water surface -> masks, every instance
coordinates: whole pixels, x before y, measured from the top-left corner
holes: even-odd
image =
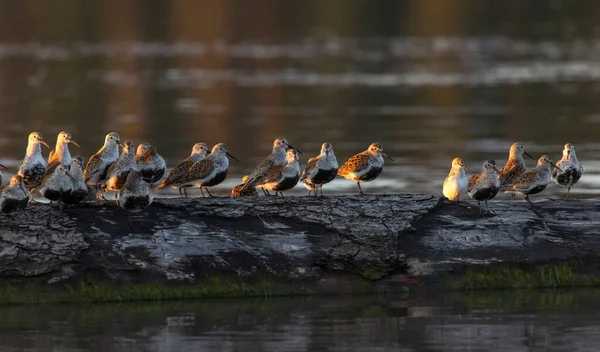
[[[596,351],[600,338],[600,307],[597,290],[539,290],[535,291],[495,291],[461,292],[407,296],[361,296],[210,300],[182,302],[74,305],[48,305],[0,307],[0,350],[5,351],[222,351],[499,351]]]

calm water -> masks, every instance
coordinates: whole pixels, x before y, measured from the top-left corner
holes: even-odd
[[[322,141],[332,142],[341,161],[378,140],[394,158],[378,181],[364,187],[377,192],[438,192],[454,156],[463,157],[471,171],[479,171],[483,159],[493,158],[503,165],[511,142],[521,141],[535,157],[545,152],[558,159],[565,142],[574,143],[587,172],[574,191],[581,194],[600,194],[600,40],[599,1],[497,1],[493,0],[357,2],[311,0],[293,3],[272,0],[203,2],[199,1],[16,1],[0,0],[0,162],[14,167],[23,156],[28,132],[38,129],[52,145],[57,132],[67,129],[83,147],[74,154],[91,155],[99,148],[107,131],[118,130],[124,140],[153,143],[171,166],[188,155],[194,142],[226,142],[240,163],[233,162],[230,178],[216,192],[224,194],[269,153],[273,138],[283,134],[304,153],[302,160],[316,154]],[[355,192],[354,183],[336,179],[329,192]],[[549,195],[564,191],[552,186],[545,193]]]
[[[600,306],[597,291],[575,290],[564,291],[540,290],[536,291],[449,293],[441,295],[411,297],[375,296],[291,298],[213,300],[173,303],[17,306],[0,308],[0,348],[3,352],[22,351],[224,351],[502,351],[566,351],[570,352],[597,351],[600,341]]]

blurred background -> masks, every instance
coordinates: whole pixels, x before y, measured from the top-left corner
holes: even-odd
[[[437,1],[277,1],[273,0],[233,1],[70,0],[56,1],[0,1],[0,162],[15,170],[25,151],[28,133],[39,130],[53,147],[58,131],[68,130],[82,147],[70,150],[87,158],[101,147],[106,132],[119,131],[123,140],[153,143],[171,167],[189,155],[194,142],[226,142],[239,163],[232,160],[229,178],[214,193],[225,194],[269,154],[274,137],[284,136],[303,153],[301,163],[318,153],[322,141],[332,142],[340,163],[378,141],[396,161],[387,163],[381,178],[364,186],[366,192],[441,193],[441,185],[455,156],[464,158],[471,174],[479,171],[483,160],[493,158],[503,166],[511,144],[519,140],[535,158],[545,153],[557,160],[566,141],[574,144],[587,172],[572,193],[600,194],[600,47],[599,2],[491,0]],[[325,194],[355,192],[355,183],[340,179],[325,187]],[[566,190],[550,185],[545,194],[564,194]],[[299,185],[294,192],[302,194],[307,191]],[[536,161],[526,160],[532,168]]]

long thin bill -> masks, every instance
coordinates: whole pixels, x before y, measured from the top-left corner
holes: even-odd
[[[226,155],[239,162],[239,160],[228,152],[226,152]]]

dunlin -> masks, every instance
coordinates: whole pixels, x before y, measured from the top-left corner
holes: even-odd
[[[78,147],[80,146],[74,141],[73,141],[70,133],[63,131],[58,134],[55,150],[51,151],[46,169],[45,175],[49,175],[53,173],[54,169],[59,165],[70,166],[72,159],[71,155],[69,151],[68,144],[73,144]]]
[[[568,143],[564,145],[562,159],[557,162],[557,165],[562,171],[556,168],[552,171],[552,176],[556,184],[562,187],[568,187],[567,199],[570,193],[570,189],[581,177],[584,170],[576,155],[575,148],[572,144]]]
[[[242,183],[238,185],[235,186],[232,190],[232,197],[254,196],[258,196],[258,193],[255,187],[251,187],[244,189],[243,188],[244,184],[247,180],[249,176],[247,175],[246,175],[242,177]]]
[[[76,156],[72,158],[72,162],[68,172],[71,176],[72,183],[71,190],[72,191],[62,197],[62,202],[66,204],[75,204],[85,200],[91,195],[88,191],[88,186],[84,180],[83,169],[83,160],[80,156]]]
[[[549,156],[543,155],[538,160],[537,167],[534,169],[525,173],[518,177],[510,184],[501,188],[505,193],[520,194],[525,195],[525,199],[532,207],[533,205],[529,198],[529,195],[537,194],[543,191],[551,180],[552,176],[552,167],[556,168],[559,172],[563,172],[563,170],[555,165]]]
[[[19,166],[18,175],[22,176],[26,187],[30,190],[40,185],[46,170],[47,163],[41,152],[41,145],[45,145],[46,147],[50,148],[47,143],[43,141],[42,133],[37,132],[32,132],[28,138],[28,144],[24,158]]]
[[[280,168],[277,174],[268,177],[274,181],[269,181],[256,186],[268,191],[275,191],[275,196],[278,193],[283,196],[282,192],[291,189],[297,185],[301,175],[299,163],[299,157],[298,152],[294,149],[288,149],[286,158],[287,164]]]
[[[193,164],[205,158],[208,151],[207,143],[196,143],[193,147],[192,151],[190,156],[180,163],[173,168],[169,173],[166,178],[160,185],[156,187],[156,191],[166,187],[173,187],[179,189],[180,196],[182,196],[181,189],[180,185],[182,185],[179,181],[186,175]]]
[[[524,162],[523,157],[523,153],[529,157],[534,160],[535,160],[532,156],[525,151],[523,144],[517,143],[512,143],[509,153],[509,158],[503,168],[499,171],[498,177],[500,181],[501,187],[508,185],[514,182],[515,179],[527,171],[527,168]],[[511,195],[512,199],[515,199],[513,194]]]
[[[135,159],[137,163],[138,169],[142,174],[143,179],[152,187],[154,183],[161,179],[165,172],[166,168],[166,164],[164,158],[158,154],[156,148],[147,143],[139,145],[136,152]]]
[[[481,212],[483,213],[483,210],[480,205],[480,201],[485,201],[486,209],[490,213],[490,210],[487,202],[495,197],[498,193],[500,189],[500,182],[498,178],[498,174],[499,170],[496,168],[496,164],[494,160],[488,160],[483,163],[483,167],[482,171],[476,174],[469,179],[468,186],[468,193],[471,198],[477,200]]]
[[[383,169],[384,163],[383,157],[394,160],[384,152],[382,146],[378,143],[372,143],[367,150],[353,156],[341,166],[337,174],[349,180],[356,181],[361,195],[364,194],[360,185],[361,182],[368,182],[377,178],[381,173]]]
[[[133,171],[137,171],[137,164],[135,161],[134,147],[132,142],[126,141],[123,146],[123,150],[118,160],[107,170],[106,183],[104,191],[113,191],[117,192],[121,190],[127,179],[128,174]],[[117,198],[117,194],[115,194],[115,198]]]
[[[135,213],[140,212],[149,206],[153,202],[153,197],[150,192],[150,189],[147,183],[143,180],[141,172],[137,171],[133,171],[128,174],[125,183],[121,191],[118,199],[118,203],[121,208],[130,212]]]
[[[5,213],[9,213],[19,209],[25,209],[28,203],[29,203],[30,193],[25,186],[23,178],[21,175],[16,175],[11,178],[9,185],[3,189],[0,198],[0,211]]]
[[[42,181],[40,192],[43,196],[53,202],[57,202],[62,210],[62,200],[69,195],[72,189],[73,181],[73,177],[69,173],[68,166],[61,164],[54,169],[53,174],[46,175]]]
[[[317,157],[310,158],[303,172],[300,180],[308,190],[310,194],[312,190],[316,196],[318,196],[317,192],[319,188],[322,194],[322,189],[323,185],[329,183],[336,178],[338,170],[338,163],[331,144],[326,142],[322,144],[320,153]]]
[[[247,181],[244,185],[243,189],[250,187],[254,187],[259,184],[263,184],[267,182],[274,181],[273,176],[277,175],[278,169],[282,168],[287,163],[286,158],[286,149],[296,149],[288,143],[287,138],[279,137],[274,140],[271,154],[257,166],[249,176]]]
[[[227,175],[229,163],[228,156],[237,161],[237,159],[228,152],[228,146],[224,143],[217,143],[212,149],[211,153],[203,159],[193,164],[184,178],[180,180],[183,188],[191,187],[190,183],[193,184],[201,190],[203,197],[204,195],[203,189],[205,189],[212,198],[212,196],[208,190],[208,188],[219,184],[223,182]]]
[[[95,186],[100,182],[106,179],[106,175],[109,167],[119,159],[119,150],[120,138],[119,134],[115,132],[110,132],[105,137],[104,145],[99,149],[97,153],[90,157],[90,158],[86,165],[84,173],[84,179],[87,185]]]
[[[468,185],[468,181],[467,177],[465,173],[466,168],[461,158],[455,158],[453,160],[451,169],[448,175],[443,184],[443,193],[445,197],[452,201],[459,201],[459,197],[467,191]]]

